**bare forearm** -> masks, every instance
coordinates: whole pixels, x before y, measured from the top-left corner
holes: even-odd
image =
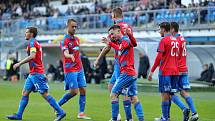
[[[110,51],[111,47],[108,45],[104,47],[99,55],[96,60],[98,61],[103,57]]]
[[[34,58],[34,56],[29,56],[25,58],[19,62],[20,64],[21,65],[22,65],[28,62]]]

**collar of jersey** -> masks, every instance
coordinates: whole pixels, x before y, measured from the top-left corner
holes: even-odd
[[[30,41],[30,42],[35,40],[35,38],[31,38]]]
[[[76,39],[75,38],[74,36],[71,36],[68,34],[65,35],[72,40]]]
[[[179,37],[181,35],[179,34],[175,34],[175,37]]]
[[[169,36],[171,36],[171,34],[165,34],[164,37]]]
[[[117,24],[124,21],[123,19],[118,19],[114,20],[116,23]]]

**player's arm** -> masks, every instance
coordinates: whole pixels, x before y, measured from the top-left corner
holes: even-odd
[[[14,65],[13,68],[15,71],[16,69],[17,68],[24,64],[28,62],[36,57],[36,48],[35,47],[31,47],[30,50],[30,55],[25,58],[19,62]]]
[[[130,31],[132,30],[127,29],[127,31],[126,31],[129,38],[130,39],[133,46],[134,47],[138,46],[137,45],[136,39],[134,37],[132,32]]]
[[[66,42],[68,42],[66,38],[65,40],[62,41],[62,47],[61,48],[65,57],[65,58],[69,58],[72,59],[73,63],[75,60],[75,59],[74,55],[69,53],[68,43]]]
[[[131,46],[129,44],[126,40],[122,40],[121,44],[119,45],[112,42],[109,42],[108,45],[109,45],[115,49],[116,50],[122,50],[127,48]]]
[[[68,50],[64,50],[64,55],[67,59],[68,58],[72,59],[73,63],[75,60],[75,58],[73,54],[69,54],[69,50],[67,49]]]
[[[154,72],[159,65],[161,61],[164,50],[165,52],[164,46],[164,42],[162,39],[159,44],[159,46],[157,50],[157,52],[158,52],[155,60],[153,65],[149,74],[148,79],[150,82],[152,80],[152,76]]]
[[[99,66],[99,62],[103,56],[104,57],[110,50],[112,48],[108,45],[106,45],[102,50],[99,55],[96,59],[94,63],[94,67],[98,67]]]

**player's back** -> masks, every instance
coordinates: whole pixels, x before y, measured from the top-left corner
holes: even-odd
[[[176,37],[179,43],[179,61],[178,65],[179,69],[179,72],[187,72],[188,71],[186,63],[186,58],[187,54],[186,47],[186,41],[183,36],[179,35],[181,34],[176,34]]]
[[[160,63],[160,74],[165,76],[168,75],[179,75],[178,66],[178,62],[179,48],[179,44],[176,38],[170,35],[165,35],[165,36],[160,42],[158,50],[159,51],[163,53],[162,55],[162,59]]]
[[[31,54],[29,53],[33,51],[37,53],[36,54],[35,58],[30,61],[29,64],[30,70],[30,74],[36,73],[43,74],[44,74],[44,66],[42,60],[42,48],[40,44],[39,44],[35,38],[31,38],[33,39],[30,39],[27,47],[27,52],[29,56]]]
[[[119,60],[120,66],[120,72],[122,73],[126,73],[131,76],[135,76],[136,74],[134,66],[134,49],[132,45],[131,47],[131,43],[128,37],[124,36],[123,35],[122,39],[119,44],[123,42],[121,41],[126,41],[127,44],[129,44],[129,47],[125,49],[118,51]]]

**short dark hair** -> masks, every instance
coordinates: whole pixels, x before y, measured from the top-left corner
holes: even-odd
[[[160,28],[166,29],[164,30],[167,32],[171,31],[170,30],[170,23],[168,22],[163,22],[159,24]]]
[[[72,19],[68,19],[67,22],[67,26],[70,22],[74,22],[77,23],[77,21],[76,20],[71,18]]]
[[[38,32],[37,28],[32,26],[28,27],[25,28],[30,30],[28,31],[31,33],[33,33],[33,37],[35,38],[37,36]]]
[[[119,7],[115,8],[112,10],[112,13],[114,13],[115,17],[122,17],[123,16],[123,12],[121,8]]]
[[[120,26],[118,25],[115,25],[111,26],[108,30],[108,31],[118,29],[120,29]]]
[[[179,24],[176,22],[171,22],[170,24],[171,30],[173,28],[175,32],[178,32],[179,30]]]

